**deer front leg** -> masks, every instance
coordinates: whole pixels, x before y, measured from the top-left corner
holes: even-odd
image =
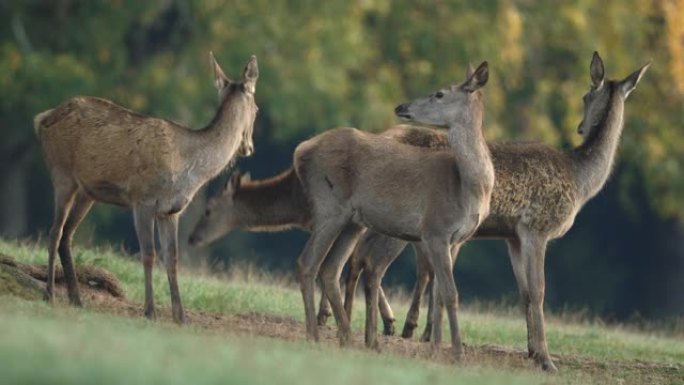
[[[545,290],[545,284],[544,263],[547,240],[533,234],[525,234],[521,236],[521,251],[525,264],[526,272],[529,288],[529,292],[527,312],[528,328],[528,332],[532,354],[532,358],[546,371],[557,372],[557,369],[551,359],[549,354],[545,336],[543,306]]]
[[[419,249],[414,246],[414,253],[416,257],[416,283],[414,287],[411,304],[408,312],[407,313],[405,324],[401,336],[404,338],[411,338],[416,327],[417,328],[420,311],[421,300],[430,279],[430,272],[429,263],[426,256],[420,253]]]
[[[71,245],[74,234],[78,226],[89,211],[93,204],[93,200],[82,192],[77,192],[73,205],[66,221],[64,225],[63,232],[59,245],[59,255],[63,269],[65,281],[66,281],[69,299],[71,304],[75,306],[82,306],[79,293],[76,276],[71,253]]]
[[[347,219],[334,215],[326,215],[328,221],[321,223],[314,227],[310,237],[297,261],[297,274],[304,304],[306,329],[307,339],[317,341],[319,340],[315,308],[314,290],[315,286],[315,278],[333,243],[346,224]]]
[[[338,328],[338,335],[341,347],[349,344],[351,340],[351,330],[350,321],[344,308],[340,287],[340,276],[343,268],[349,257],[363,230],[363,228],[355,224],[350,223],[344,229],[337,238],[328,254],[327,258],[323,264],[320,275],[324,285],[325,291],[331,306]]]
[[[145,293],[144,314],[149,319],[155,319],[156,315],[154,303],[154,296],[153,291],[152,276],[155,258],[154,223],[155,214],[153,207],[145,205],[136,205],[133,209],[135,227],[140,249],[141,260],[144,268],[145,286]]]
[[[171,299],[173,320],[178,324],[183,324],[185,320],[177,279],[178,257],[179,252],[178,247],[178,214],[173,214],[169,215],[164,215],[157,218],[159,228],[160,244],[162,248],[162,252],[166,267]]]
[[[446,309],[449,321],[451,335],[452,351],[454,359],[458,360],[462,359],[464,353],[461,341],[457,316],[458,304],[458,294],[452,272],[452,257],[455,262],[460,245],[455,245],[450,248],[448,242],[437,239],[426,242],[422,242],[426,244],[426,250],[435,274],[435,285],[438,290],[435,294],[437,301],[433,323],[433,335],[432,348],[433,352],[439,348],[441,333],[439,333],[440,326],[441,310],[440,301]],[[449,254],[454,251],[453,257]]]

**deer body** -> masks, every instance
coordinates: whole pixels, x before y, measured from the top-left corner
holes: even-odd
[[[494,176],[490,158],[481,132],[483,111],[479,88],[486,83],[488,75],[487,63],[483,63],[463,85],[438,92],[432,96],[399,106],[396,110],[397,115],[430,124],[447,125],[452,152],[425,152],[391,139],[346,128],[331,130],[300,144],[295,151],[294,166],[311,206],[313,222],[311,236],[298,260],[298,271],[305,309],[308,338],[318,339],[313,300],[314,279],[320,267],[323,285],[338,323],[340,342],[345,345],[350,339],[349,320],[343,308],[338,279],[342,268],[364,227],[390,236],[417,241],[435,267],[440,295],[448,310],[454,355],[460,357],[462,352],[456,312],[457,294],[451,271],[450,242],[460,243],[472,234],[481,220],[488,214],[489,200]]]
[[[587,201],[600,191],[610,174],[622,129],[624,104],[626,98],[636,85],[648,66],[643,67],[621,81],[604,81],[603,63],[595,52],[591,66],[592,87],[585,97],[585,116],[578,130],[584,137],[584,143],[576,149],[561,151],[539,143],[502,143],[490,145],[496,176],[494,190],[491,197],[490,215],[482,223],[475,234],[475,238],[499,238],[507,241],[510,258],[527,318],[529,354],[546,370],[555,371],[555,367],[549,356],[545,337],[543,312],[545,251],[548,241],[563,236],[573,224],[576,214]],[[364,254],[351,259],[363,266],[350,269],[354,273],[363,270],[372,286],[379,286],[382,275],[407,243],[396,239],[380,242],[378,234],[365,234],[356,250],[364,250]],[[420,249],[416,247],[418,275],[416,290],[402,336],[410,337],[417,320],[420,297],[427,284],[430,267]],[[442,134],[424,129],[403,129],[392,133],[401,141],[406,140],[428,144],[438,151],[443,151],[445,144]],[[350,275],[347,287],[347,301],[352,302],[357,276]],[[377,243],[383,244],[384,250],[364,246]],[[423,339],[427,339],[431,323],[429,319]],[[374,325],[368,325],[374,332]],[[351,311],[351,303],[346,308]]]
[[[59,253],[65,273],[70,301],[77,306],[81,304],[74,276],[70,250],[71,237],[95,200],[132,208],[145,271],[146,288],[145,313],[150,319],[155,317],[151,277],[155,254],[154,227],[157,223],[171,290],[173,319],[180,324],[184,319],[176,277],[178,253],[177,233],[178,217],[200,187],[226,167],[236,155],[249,155],[252,151],[252,129],[257,110],[253,96],[254,88],[258,75],[256,58],[252,57],[245,70],[243,84],[229,81],[212,55],[216,81],[221,103],[213,120],[202,130],[191,130],[164,119],[143,116],[106,100],[92,97],[76,97],[36,116],[35,126],[55,190],[55,217],[50,233],[47,298],[52,301],[54,288],[54,254]]]

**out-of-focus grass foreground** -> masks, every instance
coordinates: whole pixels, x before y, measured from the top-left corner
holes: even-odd
[[[3,381],[10,383],[46,382],[55,383],[254,383],[313,384],[325,379],[326,383],[341,384],[356,381],[366,383],[535,384],[592,383],[677,384],[684,380],[684,346],[681,335],[659,325],[648,327],[608,326],[599,320],[590,320],[578,312],[548,316],[549,347],[560,372],[556,377],[544,374],[527,358],[525,324],[517,308],[470,305],[460,312],[466,352],[466,360],[454,366],[447,345],[431,357],[428,344],[395,336],[381,338],[382,352],[378,354],[363,347],[363,306],[357,306],[352,347],[341,349],[338,345],[334,326],[324,327],[321,344],[305,342],[301,296],[294,280],[288,276],[275,276],[248,265],[237,266],[221,276],[182,272],[180,279],[189,325],[177,326],[171,322],[168,290],[157,290],[159,320],[155,322],[142,318],[143,276],[139,263],[110,249],[77,249],[74,253],[77,265],[103,268],[116,275],[125,294],[123,298],[114,296],[91,281],[80,286],[85,309],[68,307],[64,287],[59,288],[56,305],[52,307],[32,295],[30,290],[16,290],[13,295],[0,294],[0,365]],[[44,263],[44,245],[0,241],[0,255],[13,255],[19,263]],[[409,301],[399,295],[390,297],[401,324]],[[155,287],[164,288],[166,281],[165,274],[160,272],[154,275]],[[0,291],[8,292],[6,272],[0,269]]]
[[[463,249],[454,272],[464,310],[460,312],[467,361],[454,367],[445,349],[431,359],[427,347],[415,340],[381,337],[382,355],[362,350],[363,305],[355,309],[353,349],[336,349],[334,325],[324,330],[322,345],[305,343],[301,298],[294,282],[295,262],[309,234],[296,230],[279,233],[234,232],[206,249],[191,248],[184,242],[204,208],[205,199],[227,181],[227,171],[199,192],[181,220],[181,291],[190,323],[188,327],[171,326],[167,284],[161,272],[154,275],[162,321],[155,323],[142,320],[143,270],[135,260],[138,247],[130,211],[97,203],[75,235],[75,265],[103,267],[120,281],[125,297],[113,297],[82,281],[84,309],[68,308],[61,284],[54,308],[43,304],[35,294],[10,285],[6,273],[0,270],[0,379],[13,383],[43,380],[53,382],[275,382],[327,382],[598,383],[684,383],[684,164],[684,1],[565,2],[497,1],[339,1],[313,2],[223,1],[108,2],[0,0],[0,247],[0,251],[21,263],[46,264],[45,238],[54,214],[52,188],[33,127],[33,116],[75,95],[103,96],[132,110],[198,127],[209,121],[218,103],[208,53],[213,50],[227,74],[237,77],[251,53],[259,59],[259,78],[255,98],[259,108],[254,135],[255,154],[236,163],[254,179],[269,177],[291,166],[294,147],[303,140],[336,126],[350,126],[376,133],[398,123],[392,111],[397,104],[462,80],[468,64],[489,60],[489,82],[484,90],[485,118],[484,133],[488,141],[535,140],[560,148],[575,147],[583,139],[576,133],[583,114],[582,96],[588,91],[591,52],[600,51],[609,77],[621,79],[649,60],[653,63],[626,105],[624,128],[613,174],[603,191],[582,209],[569,233],[549,246],[546,262],[546,307],[551,310],[547,330],[550,351],[561,372],[559,377],[542,376],[526,358],[526,324],[517,307],[518,295],[504,242],[486,240],[469,242]],[[404,293],[415,281],[414,261],[408,252],[391,267],[385,280],[400,326],[407,306]]]

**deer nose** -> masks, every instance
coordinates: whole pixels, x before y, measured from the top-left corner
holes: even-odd
[[[396,112],[394,113],[398,115],[400,114],[404,114],[408,112],[408,107],[406,104],[402,104],[398,106],[397,106],[394,111]]]
[[[582,129],[584,122],[583,120],[578,126],[577,129],[578,134],[582,135],[583,133],[583,127]]]

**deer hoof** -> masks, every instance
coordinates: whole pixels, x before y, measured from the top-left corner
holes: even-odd
[[[383,334],[386,336],[391,336],[395,335],[395,328],[394,324],[395,320],[391,319],[392,320],[383,320]]]
[[[402,338],[409,339],[413,337],[413,335],[414,331],[417,326],[416,324],[410,322],[406,322],[403,329],[401,336]]]

